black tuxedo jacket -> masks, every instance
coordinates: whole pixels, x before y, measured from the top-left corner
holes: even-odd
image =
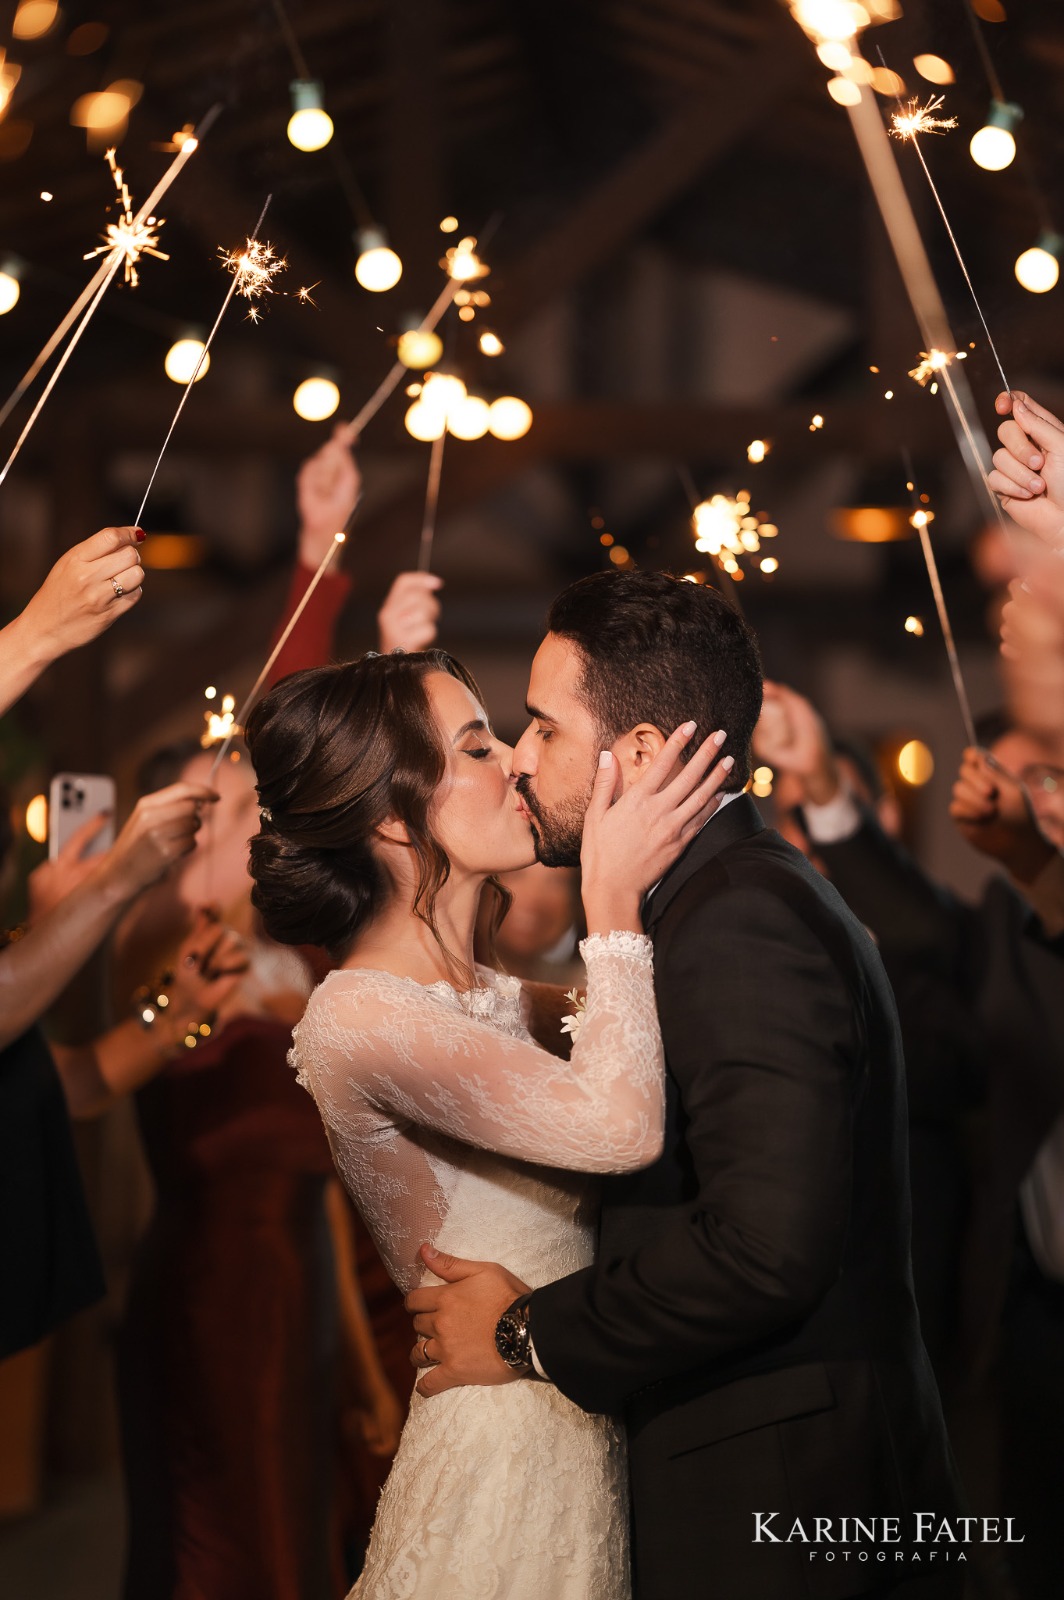
[[[906,1532],[914,1511],[955,1511],[952,1468],[937,1392],[921,1342],[911,1286],[903,1063],[893,999],[874,945],[836,893],[741,797],[712,819],[654,892],[647,908],[668,1074],[665,1150],[652,1168],[606,1183],[597,1264],[534,1293],[530,1324],[538,1357],[556,1385],[585,1410],[625,1415],[629,1427],[636,1595],[642,1600],[718,1594],[737,1600],[861,1594],[921,1573],[909,1566],[823,1560],[802,1544],[754,1542],[754,1513],[778,1511],[774,1530],[822,1517],[899,1517]]]

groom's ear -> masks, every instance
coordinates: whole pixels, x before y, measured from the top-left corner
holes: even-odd
[[[641,723],[615,741],[612,750],[621,770],[623,782],[625,787],[641,778],[652,761],[666,742],[666,737],[654,724]]]

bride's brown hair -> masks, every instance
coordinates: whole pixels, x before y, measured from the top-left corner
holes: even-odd
[[[382,909],[394,888],[371,842],[385,820],[399,821],[406,831],[418,870],[413,911],[432,931],[453,975],[468,983],[474,978],[444,945],[435,920],[435,901],[450,872],[450,861],[428,825],[431,803],[446,771],[447,755],[424,685],[429,673],[445,671],[481,699],[474,679],[457,660],[439,649],[416,653],[371,654],[352,662],[294,673],[275,687],[249,714],[245,738],[256,774],[262,813],[260,831],[250,842],[251,897],[271,938],[283,944],[323,946],[334,960],[342,960],[359,934]],[[496,929],[509,904],[509,894],[493,883],[499,902],[494,920]]]

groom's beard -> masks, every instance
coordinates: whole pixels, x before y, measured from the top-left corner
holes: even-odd
[[[523,774],[516,781],[516,788],[529,812],[537,860],[548,867],[579,867],[584,818],[593,783],[589,785],[587,794],[583,801],[570,800],[548,812],[539,803],[531,789],[529,776]]]

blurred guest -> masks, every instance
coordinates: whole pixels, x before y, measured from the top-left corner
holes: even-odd
[[[374,1339],[357,1275],[357,1246],[317,1110],[286,1063],[292,1032],[314,981],[304,959],[261,938],[250,902],[246,843],[258,824],[253,772],[237,743],[215,777],[220,799],[209,831],[196,855],[125,923],[118,938],[119,985],[126,992],[168,968],[198,906],[210,903],[247,941],[249,968],[219,1009],[211,1031],[137,1094],[137,1115],[156,1190],[154,1216],[138,1253],[119,1350],[119,1385],[129,1505],[129,1547],[124,1594],[131,1600],[324,1600],[345,1588],[332,1454],[340,1417],[338,1394],[346,1395],[342,1432],[366,1501],[374,1497],[381,1477],[367,1463],[394,1454],[404,1413],[395,1384],[411,1389],[405,1325],[391,1378]],[[359,492],[358,469],[340,429],[299,474],[300,544],[287,611],[291,615],[336,531],[346,524]],[[325,661],[350,580],[329,570],[285,645],[272,676]],[[382,642],[393,648],[432,639],[439,580],[418,573],[397,581],[381,614]],[[191,743],[156,755],[145,778],[210,772],[214,754]],[[352,1512],[365,1535],[373,1507],[365,1503]]]
[[[758,746],[764,760],[801,776],[805,824],[836,885],[854,910],[878,934],[883,951],[903,951],[908,959],[944,976],[973,1019],[982,1041],[985,1144],[974,1179],[972,1214],[962,1267],[961,1354],[969,1384],[985,1384],[997,1357],[1001,1376],[1001,1495],[1025,1537],[1010,1552],[1022,1600],[1042,1600],[1059,1593],[1058,1517],[1064,1489],[1064,1382],[1058,1353],[1064,1343],[1064,1284],[1035,1258],[1047,1241],[1029,1226],[1031,1184],[1052,1161],[1064,1108],[1064,937],[1038,910],[1045,894],[1052,908],[1059,851],[1026,806],[1016,773],[1044,762],[1044,747],[1023,732],[1001,725],[987,752],[968,750],[954,794],[952,815],[967,839],[1006,869],[1012,881],[996,876],[977,905],[969,905],[934,883],[847,789],[817,714],[800,696],[776,686],[768,736]]]
[[[498,882],[511,900],[494,938],[494,951],[503,970],[523,979],[566,987],[583,982],[584,969],[577,953],[581,914],[578,870],[574,868],[549,868],[538,862],[519,871],[499,875]],[[494,909],[486,895],[477,930],[478,960],[489,960],[485,923]]]
[[[216,797],[205,785],[176,785],[162,793],[144,797],[106,855],[96,858],[68,897],[42,915],[23,937],[0,939],[0,1283],[0,1358],[36,1343],[61,1322],[103,1295],[102,1273],[77,1166],[59,1073],[37,1022],[106,937],[133,900],[194,845],[202,806]]]
[[[913,952],[880,907],[853,889],[854,874],[836,870],[830,841],[825,849],[815,801],[843,791],[888,841],[899,838],[902,817],[896,799],[885,787],[874,761],[857,745],[832,739],[812,705],[783,685],[766,682],[764,706],[755,741],[757,755],[772,767],[776,827],[832,881],[875,936],[897,1000],[905,1053],[909,1130],[913,1279],[923,1336],[940,1384],[949,1397],[950,1359],[958,1332],[960,1259],[967,1211],[968,1184],[960,1134],[960,1118],[976,1097],[981,1049],[968,1006],[955,985],[948,960],[926,951]]]

